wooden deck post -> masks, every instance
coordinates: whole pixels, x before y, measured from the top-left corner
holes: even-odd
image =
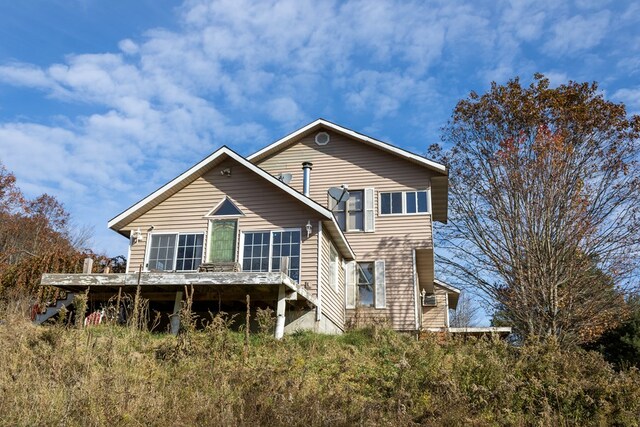
[[[93,259],[91,258],[86,258],[84,259],[83,268],[83,274],[91,274],[92,272],[93,263]]]
[[[285,285],[281,284],[279,287],[277,306],[276,314],[276,318],[275,339],[280,339],[284,336],[285,316],[285,311],[286,305],[285,296],[286,298],[285,289]]]
[[[171,330],[171,334],[176,335],[178,334],[180,327],[180,311],[182,307],[182,291],[177,291],[176,294],[173,312],[170,319]]]

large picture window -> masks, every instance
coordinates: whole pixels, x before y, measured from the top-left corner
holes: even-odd
[[[285,231],[259,232],[244,232],[242,264],[243,271],[254,272],[260,272],[279,271],[281,266],[281,261],[282,257],[289,257],[288,276],[295,281],[299,281],[300,268],[300,251],[301,237],[300,230],[283,230]]]
[[[414,191],[382,192],[380,194],[380,215],[406,214],[416,214],[429,212],[428,199],[428,195],[426,190]]]
[[[204,237],[203,233],[173,233],[169,234],[152,234],[150,237],[149,253],[147,259],[147,270],[176,271],[190,271],[197,270],[202,260],[203,243]]]

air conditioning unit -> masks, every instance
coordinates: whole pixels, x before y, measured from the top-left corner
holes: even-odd
[[[426,307],[432,307],[437,306],[436,294],[424,294],[422,297],[422,305]]]

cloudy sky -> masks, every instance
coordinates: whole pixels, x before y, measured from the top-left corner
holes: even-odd
[[[430,1],[339,1],[88,0],[25,0],[0,2],[0,161],[17,176],[20,186],[30,197],[46,192],[61,200],[79,224],[94,227],[94,249],[114,255],[126,253],[127,240],[106,228],[106,221],[224,144],[246,155],[320,117],[419,153],[440,138],[439,128],[446,122],[456,102],[472,90],[484,92],[492,80],[501,83],[518,75],[527,83],[535,72],[544,72],[555,85],[569,80],[598,81],[607,98],[626,103],[632,112],[640,111],[640,6],[638,2],[594,0]]]

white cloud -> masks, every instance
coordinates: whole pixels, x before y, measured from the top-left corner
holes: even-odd
[[[18,62],[0,63],[0,82],[41,92],[53,102],[80,108],[87,106],[87,113],[65,116],[63,112],[34,124],[10,119],[0,123],[0,152],[4,163],[16,172],[26,189],[56,192],[75,211],[98,216],[96,228],[103,229],[105,220],[223,144],[245,154],[320,115],[340,122],[366,116],[364,127],[382,138],[400,117],[413,146],[420,146],[419,134],[435,134],[456,98],[472,89],[480,90],[491,80],[504,81],[518,74],[525,76],[541,69],[551,70],[552,81],[563,81],[569,73],[556,63],[573,53],[590,53],[606,36],[614,17],[611,12],[585,9],[582,16],[556,0],[485,2],[446,1],[432,2],[389,0],[314,1],[310,0],[187,0],[178,10],[175,30],[151,28],[140,37],[125,34],[114,51],[100,54],[69,54],[63,62],[40,66]],[[543,40],[545,49],[556,56],[552,63],[538,63],[532,52],[539,52]],[[103,213],[90,212],[84,205],[105,207]],[[632,71],[634,63],[630,57],[619,61]]]
[[[632,113],[639,114],[640,112],[640,86],[633,88],[625,88],[617,90],[613,95],[613,99],[620,101],[626,104],[628,108]]]
[[[604,10],[588,16],[577,15],[557,23],[554,28],[552,37],[545,45],[548,50],[553,54],[558,55],[571,55],[578,54],[599,44],[607,32],[610,24],[610,11]]]

